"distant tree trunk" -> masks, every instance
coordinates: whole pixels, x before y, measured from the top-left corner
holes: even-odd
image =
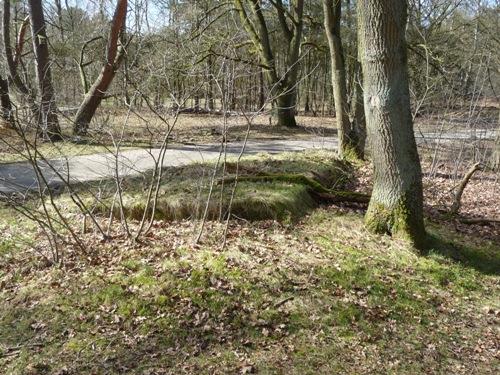
[[[341,0],[323,0],[324,22],[330,52],[331,66],[331,76],[334,98],[339,143],[338,150],[340,156],[343,157],[354,149],[354,142],[350,139],[351,131],[347,101],[346,76],[344,62],[342,43],[340,33],[341,9]]]
[[[10,11],[10,0],[3,0],[2,32],[3,36],[2,41],[3,41],[5,57],[8,69],[9,79],[20,96],[22,100],[19,101],[26,101],[34,119],[38,120],[39,117],[38,113],[39,109],[33,92],[22,80],[17,69],[24,43],[24,38],[26,29],[29,25],[29,18],[25,19],[20,28],[15,50],[15,55],[11,46],[10,29],[11,24]]]
[[[39,125],[38,130],[39,134],[45,138],[53,141],[62,139],[61,131],[58,120],[54,89],[53,89],[46,29],[41,0],[29,0],[28,2],[32,33],[33,44],[33,48],[35,55],[36,67],[38,84],[40,92],[40,98]]]
[[[337,125],[338,130],[339,146],[338,152],[341,157],[348,155],[352,155],[357,158],[363,158],[363,153],[359,143],[364,144],[363,134],[357,134],[356,129],[350,121],[349,114],[346,73],[341,35],[340,32],[342,9],[342,4],[341,0],[323,0],[324,22],[330,53],[331,67],[331,75]]]
[[[96,80],[84,97],[75,117],[73,131],[75,135],[86,135],[91,121],[103,99],[107,95],[107,91],[112,82],[123,56],[124,50],[119,48],[119,43],[120,35],[124,29],[126,19],[128,0],[118,0],[112,22],[110,34],[107,49],[107,55],[106,62]]]
[[[491,168],[495,171],[500,171],[500,111],[499,113],[499,117],[497,129],[497,133],[494,146],[493,147],[493,152],[491,158]]]
[[[492,158],[492,169],[496,171],[500,170],[500,135],[497,135],[496,139],[493,153]]]
[[[58,24],[61,40],[64,40],[64,33],[63,16],[63,12],[62,7],[61,0],[55,0],[56,11],[58,20]]]
[[[407,3],[402,0],[358,0],[359,41],[362,53],[362,61],[365,110],[374,167],[374,187],[365,220],[368,228],[375,232],[402,236],[410,240],[417,248],[423,246],[425,239],[425,230],[423,220],[423,201],[421,168],[413,130],[410,102],[405,35],[405,28],[407,16]]]
[[[0,76],[0,101],[1,105],[0,112],[0,116],[6,121],[10,124],[12,124],[13,117],[12,114],[12,105],[10,100],[9,91],[8,81]]]
[[[296,126],[295,113],[296,115],[296,96],[295,92],[291,92],[278,96],[276,102],[277,106],[276,110],[277,116],[277,125],[285,127]]]
[[[258,103],[259,110],[263,110],[263,109],[265,105],[265,88],[264,75],[261,67],[259,70],[259,105]]]
[[[274,99],[275,111],[278,126],[293,127],[298,126],[295,119],[297,87],[298,82],[300,50],[302,40],[304,0],[293,0],[285,3],[281,0],[270,2],[276,12],[282,36],[286,42],[286,53],[284,57],[284,72],[281,77],[278,73],[278,66],[277,57],[273,51],[270,34],[261,1],[255,0],[234,0],[235,7],[239,14],[244,27],[257,50],[261,61],[264,66],[264,70],[269,86],[270,96]]]
[[[212,67],[213,63],[212,57],[210,54],[207,59],[207,78],[208,82],[207,93],[206,105],[208,105],[208,110],[210,111],[214,111],[215,107],[214,96],[214,91],[213,72],[212,74],[213,66]]]

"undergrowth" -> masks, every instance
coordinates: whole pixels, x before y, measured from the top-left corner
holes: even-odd
[[[206,224],[206,235],[201,243],[194,246],[192,221],[157,221],[141,243],[132,243],[117,235],[112,241],[99,241],[90,233],[84,235],[97,256],[87,260],[68,247],[63,268],[48,265],[32,250],[41,245],[40,235],[10,209],[0,209],[0,350],[0,370],[7,374],[208,374],[218,373],[307,374],[357,373],[388,374],[493,374],[498,367],[497,332],[499,311],[498,290],[500,251],[495,242],[464,236],[433,222],[426,223],[432,242],[427,256],[417,255],[404,241],[370,233],[364,228],[362,214],[338,207],[318,207],[304,184],[241,181],[235,197],[233,213],[242,217],[279,220],[230,221],[225,248],[220,248],[225,226],[214,221]],[[328,189],[343,189],[350,180],[351,166],[321,152],[288,154],[273,158],[261,155],[241,161],[241,176],[279,173],[302,174]],[[181,169],[169,169],[162,184],[158,214],[159,219],[183,219],[202,209],[212,164],[194,165]],[[130,217],[145,188],[136,180],[127,182],[126,208]],[[220,213],[220,184],[216,184],[211,218]],[[226,166],[227,175],[234,175],[236,166],[232,160]],[[170,212],[166,204],[180,206]],[[58,200],[64,206],[65,195]]]

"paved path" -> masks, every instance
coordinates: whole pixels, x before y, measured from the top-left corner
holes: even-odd
[[[43,175],[52,189],[64,185],[58,174],[71,183],[80,183],[104,180],[115,177],[117,165],[120,177],[140,175],[138,174],[153,169],[160,153],[160,149],[135,149],[121,152],[118,159],[110,153],[76,156],[59,159],[50,160],[49,164],[42,162],[38,163]],[[308,140],[281,140],[249,141],[245,149],[245,155],[255,154],[265,152],[274,154],[289,151],[299,151],[309,149],[336,149],[338,140],[334,137],[322,137]],[[37,189],[38,185],[35,171],[29,163],[25,162],[0,164],[0,194],[24,193]],[[180,166],[196,162],[214,160],[219,156],[220,145],[214,144],[205,145],[173,145],[168,148],[165,155],[163,166]],[[241,151],[243,145],[242,141],[228,144],[227,155],[236,157]]]
[[[159,149],[139,149],[120,152],[118,159],[110,153],[76,156],[51,160],[49,164],[41,162],[38,164],[51,189],[64,185],[58,174],[71,183],[83,183],[109,179],[115,177],[115,170],[117,165],[120,177],[135,176],[152,169],[160,153]],[[245,151],[245,155],[249,155],[264,152],[275,154],[288,151],[298,151],[317,148],[330,149],[337,149],[337,137],[317,137],[306,140],[265,140],[248,142]],[[37,180],[35,172],[31,165],[25,162],[0,164],[0,194],[23,193],[37,189]],[[183,145],[175,144],[170,146],[165,155],[163,166],[181,166],[194,162],[214,160],[219,156],[220,144],[192,145]],[[495,132],[491,130],[479,129],[474,135],[469,131],[460,131],[437,133],[416,131],[417,142],[428,140],[442,139],[443,141],[450,140],[494,139]],[[228,144],[227,155],[238,156],[244,143],[238,142]]]

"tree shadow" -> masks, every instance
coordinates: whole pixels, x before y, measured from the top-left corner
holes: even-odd
[[[440,233],[430,232],[428,236],[426,252],[427,255],[436,254],[446,257],[467,267],[470,267],[484,274],[491,275],[500,275],[500,249],[497,245],[493,244],[481,246],[457,242],[446,238]]]

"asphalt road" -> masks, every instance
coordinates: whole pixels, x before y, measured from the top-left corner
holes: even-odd
[[[122,151],[117,157],[110,153],[75,156],[51,160],[47,163],[41,161],[37,163],[48,186],[54,189],[64,185],[64,181],[68,181],[72,184],[90,182],[115,178],[118,170],[119,177],[130,177],[138,175],[154,168],[160,154],[160,149],[137,149]],[[246,144],[244,155],[248,155],[260,153],[269,153],[274,154],[283,152],[300,151],[310,149],[336,149],[338,140],[334,137],[323,137],[306,140],[280,140],[250,141]],[[27,162],[0,164],[0,194],[26,193],[38,189],[38,181],[36,172],[31,164]],[[195,162],[209,161],[218,158],[220,151],[220,144],[207,144],[205,145],[171,145],[166,151],[163,164],[164,167],[185,165]],[[242,149],[243,142],[228,143],[227,150],[227,156],[238,156]]]
[[[153,168],[160,155],[160,149],[137,149],[122,151],[117,157],[110,153],[75,156],[51,160],[47,163],[39,162],[38,165],[48,186],[55,189],[63,185],[63,180],[73,184],[100,181],[116,177],[117,170],[119,177],[136,176]],[[337,149],[337,137],[317,137],[306,140],[271,140],[249,141],[246,146],[244,154],[248,155],[260,153],[276,153],[314,149]],[[38,180],[34,168],[27,162],[0,164],[0,194],[24,193],[38,189]],[[163,166],[181,166],[196,162],[215,160],[220,154],[220,144],[190,145],[177,145],[170,145],[165,154]],[[458,131],[447,133],[427,132],[422,134],[417,130],[415,135],[418,143],[428,140],[453,141],[459,140],[464,141],[479,139],[494,139],[496,133],[492,130],[480,129],[474,135],[469,131]],[[227,145],[227,156],[237,156],[241,151],[244,142],[234,142]]]

